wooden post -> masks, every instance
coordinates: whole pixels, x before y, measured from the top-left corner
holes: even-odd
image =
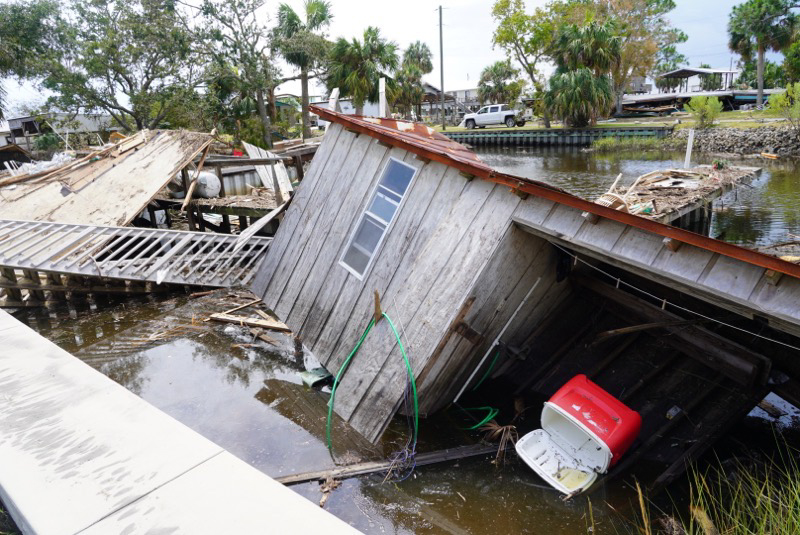
[[[38,272],[34,270],[23,270],[24,278],[20,282],[26,283],[32,286],[41,286],[41,280]],[[39,302],[44,302],[46,299],[44,291],[37,289],[29,288],[28,291],[32,300]]]
[[[194,232],[196,229],[194,218],[193,210],[191,208],[186,211],[187,215],[189,230]],[[182,182],[184,188],[184,192],[188,192],[189,186],[189,179],[187,170],[184,167],[181,171]]]
[[[220,182],[220,192],[219,196],[224,199],[225,195],[225,189],[221,165],[217,165],[215,169],[218,178]],[[226,214],[222,214],[222,228],[225,233],[230,234],[231,230],[230,217]]]
[[[17,284],[17,278],[13,269],[9,268],[0,268],[0,281],[10,285]],[[18,288],[10,286],[6,288],[6,293],[9,298],[19,302],[23,301],[21,292]]]

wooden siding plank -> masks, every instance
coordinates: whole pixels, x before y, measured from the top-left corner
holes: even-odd
[[[585,225],[574,235],[574,239],[579,242],[590,243],[604,250],[611,250],[620,238],[625,230],[626,226],[613,221],[601,218],[595,225],[590,224]]]
[[[380,285],[373,288],[367,287],[338,263],[345,241],[350,235],[360,213],[351,213],[349,221],[341,226],[340,246],[331,248],[331,258],[319,261],[320,277],[324,282],[316,295],[305,318],[298,317],[296,321],[302,321],[301,336],[309,347],[319,348],[318,342],[326,326],[331,322],[329,333],[338,336],[347,324],[354,304],[362,292],[377,289],[382,292],[391,280],[392,273],[402,262],[401,257],[414,252],[410,241],[418,238],[417,233],[425,217],[426,212],[435,195],[447,167],[441,164],[427,164],[422,166],[409,191],[407,199],[397,215],[393,227],[401,231],[396,234],[390,231],[367,276],[368,281],[379,281]],[[365,194],[362,206],[367,202],[366,196],[373,190],[383,167],[383,161]],[[325,365],[333,358],[329,351],[321,351],[316,354]],[[422,165],[411,153],[406,153],[406,163],[417,166]],[[462,179],[454,183],[463,183]],[[331,344],[336,343],[333,337]]]
[[[693,282],[697,281],[714,257],[716,253],[695,247],[682,247],[675,252],[671,251],[665,246],[652,263],[651,266],[662,271],[672,273],[682,278]]]
[[[415,345],[415,351],[410,357],[413,369],[418,371],[437,345],[443,331],[450,325],[454,316],[453,308],[464,300],[510,222],[511,215],[521,201],[518,197],[509,195],[505,186],[493,190],[486,203],[480,211],[441,269],[435,271],[428,266],[420,266],[411,273],[408,282],[409,287],[417,290],[428,286],[424,294],[418,291],[411,293],[405,301],[419,310],[409,321],[404,323],[408,337]],[[359,404],[349,416],[350,423],[370,440],[375,440],[383,431],[395,409],[382,400],[401,399],[405,386],[405,368],[398,348],[391,349],[394,344],[388,345],[384,343],[383,348],[391,350],[379,373],[374,375],[376,380],[369,386]],[[440,255],[443,243],[439,240],[431,240],[436,252]],[[438,230],[444,230],[440,238],[450,236],[446,225]],[[438,272],[434,284],[429,286],[433,274]],[[434,258],[434,254],[428,255],[422,254],[421,259]],[[354,386],[354,393],[364,389]],[[341,414],[347,414],[345,405]]]
[[[593,226],[582,217],[582,213],[572,208],[562,205],[556,205],[556,209],[552,210],[541,226],[551,230],[556,233],[567,238],[573,238],[583,225]]]
[[[631,227],[627,227],[615,246],[610,251],[619,256],[633,261],[638,264],[649,266],[655,259],[663,247],[663,238],[654,234],[648,233]]]
[[[303,241],[303,247],[298,250],[296,264],[288,275],[286,286],[278,299],[274,311],[282,320],[289,321],[291,311],[296,304],[298,297],[309,278],[309,273],[317,260],[324,252],[331,251],[337,245],[327,241],[328,235],[342,211],[348,209],[350,217],[357,208],[356,202],[360,203],[362,196],[359,191],[369,187],[377,166],[386,151],[385,147],[374,144],[372,138],[361,135],[354,141],[341,168],[335,171],[331,169],[330,174],[318,189],[318,194],[313,196],[310,202],[317,207],[303,229],[295,234],[295,239]],[[369,152],[377,157],[369,158],[370,168],[362,170],[361,165]],[[399,154],[406,154],[403,150],[397,149]],[[324,204],[318,201],[324,199]]]
[[[479,277],[469,296],[475,302],[464,319],[465,323],[483,336],[482,342],[477,345],[455,334],[460,343],[450,349],[449,343],[435,362],[429,362],[419,374],[420,403],[425,412],[432,412],[455,396],[480,359],[489,349],[495,338],[540,276],[544,277],[505,334],[508,338],[517,324],[526,319],[536,322],[533,311],[554,282],[555,272],[553,247],[545,240],[527,233],[513,224]]]
[[[336,146],[337,140],[343,129],[339,124],[334,123],[329,128],[309,167],[301,184],[293,196],[292,204],[285,215],[251,286],[251,290],[257,295],[265,297],[266,291],[278,266],[281,262],[287,248],[294,238],[294,234],[301,219],[309,198],[314,190],[330,155]],[[269,307],[276,303],[267,303]]]
[[[287,212],[287,218],[292,213],[293,207],[300,211],[299,220],[292,232],[280,263],[276,266],[272,281],[268,285],[263,301],[275,310],[281,308],[280,299],[309,237],[317,230],[315,224],[324,209],[328,207],[326,199],[335,184],[331,177],[335,176],[348,159],[351,147],[358,136],[354,133],[347,131],[342,131],[336,145],[321,171],[323,177],[303,203],[295,207],[293,202]]]
[[[290,324],[297,325],[297,331],[307,345],[314,341],[306,327],[311,316],[316,312],[324,314],[334,303],[326,299],[324,306],[320,301],[321,296],[338,295],[345,278],[351,275],[339,262],[345,247],[371,196],[371,195],[390,156],[402,161],[411,154],[398,148],[389,149],[381,144],[373,144],[358,171],[359,181],[351,185],[335,221],[331,224],[326,239],[314,249],[319,252],[311,267],[303,289],[287,317]]]
[[[720,256],[712,268],[698,282],[709,288],[719,290],[740,299],[748,299],[756,286],[763,276],[765,269],[724,256]]]
[[[421,302],[434,286],[437,276],[462,238],[470,229],[476,214],[481,212],[495,187],[484,181],[467,181],[454,169],[448,169],[413,241],[410,253],[406,253],[398,264],[398,257],[387,257],[383,272],[373,272],[350,313],[351,318],[337,343],[331,367],[336,369],[359,337],[371,316],[372,288],[378,289],[381,294],[384,307],[400,329],[406,331]],[[347,419],[369,386],[378,375],[396,343],[387,323],[383,320],[373,330],[361,350],[361,359],[354,359],[341,385],[347,395],[337,398],[336,411]],[[381,414],[386,421],[393,414],[396,398],[382,400]],[[410,358],[421,352],[414,338],[405,339]],[[443,324],[436,338],[440,339],[445,329]],[[371,438],[362,428],[358,431]]]
[[[368,277],[362,282],[352,276],[347,277],[341,292],[312,348],[313,352],[335,369],[339,367],[345,356],[338,350],[349,351],[357,341],[369,320],[374,290],[378,290],[386,306],[395,304],[398,294],[406,290],[404,283],[406,278],[437,227],[456,207],[465,213],[479,209],[473,194],[468,201],[457,202],[471,183],[465,180],[456,169],[449,168],[435,161],[425,165],[444,174],[434,193],[429,196],[430,204],[419,203],[420,213],[415,210],[417,196],[416,189],[425,194],[430,190],[422,186],[423,181],[415,182],[407,204],[400,214],[412,227],[406,232],[399,231],[406,225],[399,220],[394,232],[388,235],[384,250],[388,253],[379,255]],[[437,174],[430,178],[435,181]],[[404,212],[411,212],[408,216]]]

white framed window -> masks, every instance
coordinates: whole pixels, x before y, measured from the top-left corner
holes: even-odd
[[[394,158],[390,158],[385,167],[365,210],[361,215],[350,239],[345,248],[339,263],[361,281],[370,266],[409,189],[417,169]]]

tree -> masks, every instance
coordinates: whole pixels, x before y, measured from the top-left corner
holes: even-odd
[[[420,114],[419,108],[424,97],[425,93],[421,83],[422,72],[418,66],[412,63],[408,63],[404,62],[399,72],[396,73],[394,80],[394,89],[391,93],[393,105],[397,107],[399,112],[409,120],[416,105],[419,118]]]
[[[740,54],[745,61],[750,61],[755,51],[757,62],[757,78],[758,90],[756,104],[761,109],[763,102],[765,53],[769,50],[779,51],[784,49],[790,44],[793,32],[797,25],[797,16],[789,11],[793,6],[789,0],[747,0],[746,2],[734,7],[731,13],[728,25],[729,45],[731,50]]]
[[[510,60],[498,61],[482,70],[478,85],[478,96],[481,103],[512,103],[517,100],[524,87],[524,82],[518,79],[519,71],[515,69],[511,66]]]
[[[782,65],[786,80],[793,83],[800,81],[800,41],[796,41],[790,45],[790,46],[784,53],[784,60]]]
[[[621,55],[620,38],[614,34],[614,24],[591,22],[583,26],[572,24],[561,26],[549,48],[551,57],[556,61],[557,71],[550,80],[550,87],[545,100],[547,106],[567,124],[576,127],[582,127],[595,124],[598,117],[610,110],[613,102],[613,88],[609,74],[619,63]]]
[[[670,44],[660,49],[656,59],[656,63],[652,71],[652,76],[658,89],[663,90],[672,91],[681,85],[681,79],[677,78],[662,78],[663,74],[677,69],[687,63],[687,58],[678,52],[675,44]],[[686,37],[684,33],[683,37]]]
[[[621,60],[621,39],[616,33],[616,29],[613,23],[603,23],[591,22],[583,26],[579,26],[572,24],[561,27],[550,46],[551,56],[562,71],[586,68],[590,70],[597,76],[608,74]]]
[[[404,51],[401,67],[401,71],[396,78],[396,83],[399,89],[404,84],[406,84],[406,90],[403,94],[408,97],[412,98],[411,103],[416,105],[417,117],[418,121],[422,115],[421,107],[425,93],[422,84],[422,76],[433,71],[432,57],[432,53],[428,45],[419,41],[410,44],[408,48]]]
[[[722,78],[721,74],[715,74],[706,74],[700,75],[700,86],[703,91],[712,91],[719,90],[722,83]],[[711,65],[703,63],[699,65],[699,68],[711,69]]]
[[[338,87],[342,94],[352,97],[357,114],[362,116],[364,103],[368,101],[377,102],[379,95],[379,81],[381,77],[387,77],[398,67],[397,44],[380,37],[380,31],[375,27],[370,26],[363,32],[363,42],[354,37],[350,42],[341,37],[334,43],[329,56],[329,67],[326,78],[328,91]]]
[[[784,67],[786,60],[783,65],[775,63],[769,60],[765,60],[763,70],[763,85],[764,89],[768,89],[786,87],[788,77]],[[756,88],[758,84],[757,65],[757,61],[742,61],[737,64],[741,71],[735,82],[739,87],[750,88]]]
[[[715,119],[719,116],[723,109],[723,103],[716,97],[696,96],[691,98],[689,102],[684,105],[685,109],[692,114],[697,129],[705,129],[711,127]]]
[[[50,0],[35,0],[27,3],[17,2],[0,4],[0,77],[13,76],[22,79],[41,74],[43,64],[39,59],[54,49],[60,47],[59,42],[63,35],[63,20],[59,17],[60,7],[57,2]],[[0,83],[0,119],[4,117],[5,99],[5,90]]]
[[[227,110],[233,112],[233,121],[239,120],[239,113],[243,108],[241,102],[247,102],[248,97],[254,99],[261,123],[263,144],[269,149],[272,145],[272,124],[268,107],[273,105],[272,91],[279,83],[279,73],[275,67],[267,28],[260,23],[257,13],[265,5],[265,0],[204,0],[200,11],[204,21],[203,29],[198,29],[203,53],[211,62],[204,76],[213,84],[226,89],[216,96],[222,95],[223,101],[214,103],[217,111]],[[242,101],[235,104],[234,100]]]
[[[633,77],[651,75],[659,58],[659,53],[669,46],[686,41],[687,35],[670,25],[667,14],[676,7],[674,0],[556,0],[551,6],[551,10],[555,10],[563,22],[558,25],[573,24],[580,26],[593,21],[599,24],[613,24],[614,32],[620,42],[620,59],[609,72],[616,97],[617,113],[621,112],[623,94],[630,84]]]
[[[675,2],[671,0],[611,0],[607,2],[595,2],[600,11],[599,20],[613,23],[617,35],[620,41],[620,58],[610,71],[616,101],[617,114],[622,112],[622,96],[634,77],[650,75],[665,49],[687,40],[686,34],[670,25],[667,14],[675,8]]]
[[[526,13],[523,0],[496,0],[492,10],[492,15],[497,25],[493,37],[493,45],[502,48],[510,59],[516,60],[528,77],[534,91],[533,96],[541,101],[545,88],[545,79],[537,66],[548,57],[548,50],[556,27],[550,13],[538,7],[531,15]],[[549,114],[545,107],[541,111],[546,128],[550,127]]]
[[[300,69],[301,91],[302,124],[304,137],[310,137],[309,104],[309,94],[308,83],[310,71],[320,66],[326,58],[330,45],[323,35],[319,33],[329,25],[333,17],[330,3],[325,0],[305,0],[304,5],[305,16],[304,21],[288,4],[282,3],[278,9],[278,22],[273,31],[276,47],[290,64]]]
[[[192,36],[182,25],[174,0],[119,0],[112,2],[101,0],[85,0],[72,3],[72,23],[65,30],[60,44],[39,58],[44,75],[43,86],[57,94],[49,101],[62,109],[104,110],[127,130],[157,127],[172,106],[180,105],[185,89],[194,87],[198,82],[198,70],[193,59]]]
[[[771,95],[769,99],[770,108],[777,112],[789,122],[794,130],[800,130],[800,83],[788,84],[785,92]]]
[[[612,108],[614,99],[611,83],[608,76],[597,76],[588,68],[582,67],[575,70],[557,73],[550,80],[550,89],[546,96],[547,104],[550,109],[568,125],[574,127],[584,127],[595,124],[599,116]]]

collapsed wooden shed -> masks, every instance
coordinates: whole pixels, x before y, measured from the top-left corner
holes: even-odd
[[[577,264],[611,269],[653,284],[656,289],[686,295],[718,312],[736,317],[799,346],[795,339],[800,333],[800,267],[691,232],[600,206],[539,182],[495,172],[464,147],[422,125],[402,121],[356,117],[315,108],[331,126],[291,204],[257,276],[253,288],[330,371],[335,374],[373,316],[373,293],[379,292],[385,310],[400,329],[416,378],[422,414],[431,413],[453,401],[497,339],[525,366],[508,364],[502,368],[545,378],[565,354],[557,349],[575,340],[583,325],[570,325],[565,309],[586,287],[569,274]],[[400,350],[386,322],[377,323],[341,380],[334,410],[372,442],[380,436],[403,401],[407,381]],[[717,348],[709,341],[689,351],[704,367],[748,388],[743,404],[762,392],[770,376],[774,359],[738,345]],[[563,342],[546,355],[531,351],[547,328],[558,332]],[[603,362],[618,355],[582,352]],[[523,388],[538,382],[517,376]],[[644,313],[630,315],[630,323],[641,322]],[[618,281],[612,290],[624,292]],[[800,368],[787,376],[800,377]]]

